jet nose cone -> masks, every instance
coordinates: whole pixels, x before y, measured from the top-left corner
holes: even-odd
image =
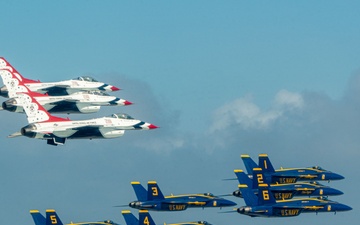
[[[332,206],[331,205],[332,211],[348,211],[352,210],[352,207],[348,206],[347,205],[338,203],[339,204],[333,205]]]
[[[147,127],[150,129],[154,129],[159,128],[159,127],[152,124],[151,124]]]
[[[331,174],[327,175],[329,180],[340,180],[344,179],[344,176],[343,176],[339,174],[333,173],[329,173]]]
[[[341,195],[344,193],[341,191],[333,188],[329,188],[325,190],[324,189],[324,194],[322,195],[330,195],[328,196],[335,195]]]
[[[110,89],[113,91],[119,91],[120,89],[114,86],[110,86]]]
[[[129,105],[134,104],[132,102],[125,100],[124,103],[124,105]]]

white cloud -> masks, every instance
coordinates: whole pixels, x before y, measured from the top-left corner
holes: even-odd
[[[222,106],[214,112],[213,123],[210,128],[210,132],[213,132],[225,129],[231,126],[236,126],[240,127],[244,129],[267,129],[272,124],[284,115],[285,112],[295,110],[301,110],[304,106],[304,101],[302,97],[299,93],[295,93],[285,90],[281,90],[276,94],[272,107],[267,111],[263,111],[255,104],[250,96],[239,98],[233,101]]]

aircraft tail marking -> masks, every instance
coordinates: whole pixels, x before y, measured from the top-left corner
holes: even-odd
[[[161,199],[165,199],[165,198],[160,189],[156,181],[149,181],[148,184],[148,194],[147,198],[148,200]]]
[[[7,70],[11,72],[21,81],[25,83],[38,83],[41,81],[39,81],[28,79],[24,77],[3,57],[0,57],[0,70]]]
[[[269,158],[267,154],[259,154],[259,166],[264,172],[265,173],[274,173],[275,171],[275,170],[272,164],[269,159]]]
[[[274,197],[269,188],[268,184],[262,183],[264,184],[259,184],[258,201],[258,205],[271,205],[276,203],[275,197]]]
[[[46,225],[63,225],[63,224],[55,211],[56,210],[51,209],[47,209],[46,212]]]
[[[155,225],[155,223],[152,218],[148,211],[149,210],[139,210],[139,225]]]
[[[238,187],[242,195],[247,206],[257,206],[259,202],[258,199],[258,198],[254,193],[252,189],[250,188],[245,184],[239,184]]]

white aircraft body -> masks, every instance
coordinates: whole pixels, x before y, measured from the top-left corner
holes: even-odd
[[[28,79],[24,77],[2,57],[0,57],[0,70],[7,70],[11,72],[27,87],[32,91],[50,95],[66,95],[77,92],[82,91],[96,90],[105,91],[116,91],[120,90],[120,89],[112,85],[107,84],[100,82],[89,76],[81,76],[74,79],[56,82],[42,82],[35,80]],[[8,98],[8,90],[6,86],[0,87],[0,96]]]
[[[53,145],[64,144],[67,139],[92,139],[96,138],[101,139],[114,138],[122,136],[126,130],[148,130],[158,128],[155,125],[135,119],[128,115],[123,113],[118,114],[114,114],[109,117],[95,118],[97,119],[81,120],[73,121],[69,119],[53,116],[42,107],[35,99],[30,91],[30,93],[18,93],[18,98],[26,113],[29,124],[21,129],[22,130],[11,135],[9,137],[25,136],[30,138],[43,139],[47,140],[47,144]]]

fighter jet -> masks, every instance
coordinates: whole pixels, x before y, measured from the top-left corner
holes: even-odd
[[[257,166],[255,162],[247,155],[241,155],[241,159],[242,158],[248,173],[251,175],[254,167],[258,167],[262,168],[265,178],[266,183],[270,183],[272,184],[276,183],[280,184],[289,183],[294,183],[298,181],[327,181],[344,179],[344,177],[340,175],[326,170],[318,166],[309,167],[303,168],[281,168],[277,170],[274,169],[269,159],[267,154],[259,154],[259,166]]]
[[[246,205],[237,209],[238,213],[246,215],[253,217],[290,217],[297,216],[301,213],[320,212],[339,212],[352,210],[352,208],[346,205],[333,201],[329,200],[325,197],[313,198],[295,198],[287,200],[282,200],[276,201],[267,184],[259,184],[259,194],[256,196],[251,188],[250,188],[245,184],[240,184],[239,187],[240,191],[243,195]]]
[[[91,139],[114,138],[122,136],[126,130],[148,130],[158,128],[155,125],[135,119],[128,115],[123,113],[119,114],[114,114],[109,117],[98,118],[94,119],[73,121],[67,118],[56,117],[47,112],[35,99],[30,91],[30,93],[19,93],[18,96],[20,103],[24,108],[29,124],[21,129],[22,130],[11,135],[9,137],[25,136],[30,138],[43,139],[47,140],[47,144],[53,145],[64,144],[67,139]]]
[[[66,95],[77,92],[82,91],[96,90],[105,91],[116,91],[121,90],[114,86],[100,82],[89,76],[82,76],[69,80],[62,81],[56,82],[41,82],[38,80],[34,80],[28,79],[24,77],[2,57],[0,57],[0,70],[7,70],[11,72],[28,87],[31,91],[51,95],[51,96]],[[0,87],[0,96],[8,98],[8,90],[6,86]]]
[[[98,112],[101,106],[124,106],[132,104],[132,103],[126,100],[111,96],[107,93],[103,91],[81,91],[69,95],[57,96],[50,96],[46,94],[36,93],[38,92],[32,92],[32,94],[37,101],[50,113],[91,113]],[[15,76],[12,72],[5,70],[0,70],[0,74],[7,89],[10,98],[2,103],[2,109],[13,112],[17,112],[24,113],[23,107],[19,103],[19,101],[17,97],[17,93],[21,92],[25,92],[27,93],[31,92],[24,84],[24,83]]]
[[[126,222],[126,225],[156,225],[148,211],[149,210],[139,210],[139,219],[138,219],[128,210],[124,210],[123,209],[122,214]],[[164,225],[211,225],[211,224],[205,221],[198,221],[196,222],[186,222],[182,223],[168,224],[164,223]]]
[[[297,182],[299,183],[277,184],[270,184],[269,189],[274,196],[275,200],[281,200],[290,199],[294,197],[321,196],[329,196],[340,195],[344,193],[339,190],[322,185],[316,182]],[[264,183],[264,176],[261,168],[254,168],[253,173],[253,179],[251,179],[241,170],[234,170],[234,172],[238,178],[239,184],[246,184],[249,188],[253,189],[254,192],[257,196],[258,192],[258,185]],[[233,192],[234,196],[243,198],[242,194],[239,190]]]
[[[138,200],[130,203],[129,206],[133,208],[160,211],[180,211],[185,210],[188,208],[222,207],[235,206],[237,203],[215,196],[211,193],[197,194],[192,194],[176,195],[164,196],[158,186],[156,181],[148,181],[148,191],[138,182],[131,182],[131,183],[136,195]]]
[[[33,218],[35,225],[63,225],[63,224],[56,212],[52,209],[47,209],[46,212],[46,220],[45,217],[37,210],[30,210],[30,213]],[[69,224],[65,224],[68,225],[119,225],[110,220],[104,220],[106,221],[94,222],[75,222],[77,223],[72,222]]]

